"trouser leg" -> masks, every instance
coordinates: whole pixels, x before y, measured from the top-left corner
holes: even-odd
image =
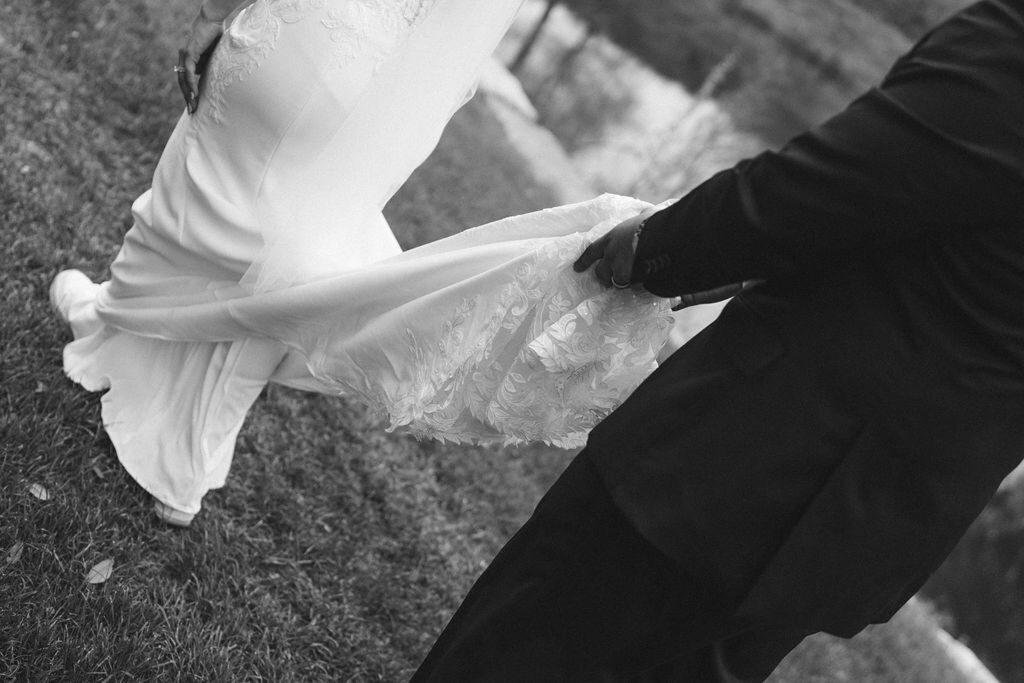
[[[723,639],[676,659],[658,664],[635,679],[630,679],[630,683],[668,683],[693,680],[694,662],[711,662],[715,676],[709,679],[721,683],[762,683],[768,678],[790,651],[798,645],[807,634],[803,631],[791,630],[782,628],[747,631]]]
[[[727,675],[722,677],[727,681],[738,681],[753,683],[766,680],[783,659],[808,635],[805,631],[779,628],[750,631],[739,634],[716,645],[718,663]]]
[[[633,681],[662,662],[673,660],[686,677],[670,679],[679,683],[716,681],[712,663],[701,648],[716,639],[721,602],[695,581],[688,581],[679,568],[641,537],[614,506],[584,450],[541,501],[529,522],[509,541],[474,586],[414,676],[416,683],[571,681]]]

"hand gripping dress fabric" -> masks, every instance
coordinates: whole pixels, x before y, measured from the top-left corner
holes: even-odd
[[[576,275],[570,265],[589,241],[648,205],[635,199],[606,195],[587,202],[505,219],[402,253],[380,210],[432,149],[451,116],[472,91],[478,72],[512,19],[522,0],[345,0],[258,0],[233,19],[214,55],[196,114],[180,118],[155,171],[153,186],[132,205],[134,222],[105,282],[81,284],[64,300],[75,338],[64,350],[65,372],[88,390],[103,391],[103,423],[125,469],[158,500],[186,512],[198,511],[204,493],[225,483],[240,426],[267,381],[308,390],[361,397],[387,414],[389,426],[448,441],[473,443],[539,441],[573,448],[654,369],[671,322],[667,302],[638,291],[604,290],[590,274]]]

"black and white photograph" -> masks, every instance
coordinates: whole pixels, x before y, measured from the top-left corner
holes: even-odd
[[[0,0],[0,680],[16,682],[225,681],[389,683],[1024,683],[1024,0]]]

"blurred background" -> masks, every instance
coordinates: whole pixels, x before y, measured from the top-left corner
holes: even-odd
[[[74,265],[100,281],[131,222],[128,206],[147,187],[160,151],[182,108],[171,69],[181,37],[198,8],[198,0],[0,0],[0,680],[144,680],[405,681],[470,585],[573,455],[547,447],[489,448],[418,442],[383,430],[383,421],[356,402],[271,388],[258,400],[241,432],[229,485],[209,495],[193,530],[183,533],[153,524],[147,496],[123,474],[100,427],[99,401],[63,379],[58,359],[68,334],[48,310],[46,287],[57,270]],[[410,247],[501,217],[616,191],[656,202],[681,195],[712,173],[827,118],[880,78],[892,61],[936,22],[967,3],[960,0],[529,0],[482,78],[478,94],[452,121],[435,152],[384,211],[403,246]],[[894,620],[848,641],[822,636],[810,638],[782,664],[772,683],[833,682],[1024,683],[1024,476],[1011,477],[938,574]],[[718,313],[712,308],[691,309],[679,318],[674,343],[681,343]],[[100,585],[84,581],[90,567],[109,558],[114,570]]]
[[[879,80],[890,65],[929,27],[968,3],[962,0],[529,0],[500,52],[537,110],[539,122],[555,133],[587,180],[602,190],[660,198],[679,195],[714,171],[767,145],[776,147],[798,132],[825,119]]]

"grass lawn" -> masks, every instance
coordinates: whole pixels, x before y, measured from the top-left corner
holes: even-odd
[[[148,498],[122,471],[100,426],[99,401],[64,379],[58,359],[69,334],[49,311],[46,290],[53,273],[72,264],[101,279],[128,226],[130,202],[146,188],[162,144],[181,108],[171,72],[177,39],[194,4],[183,0],[19,0],[0,4],[0,493],[0,680],[137,680],[400,681],[406,679],[482,567],[523,519],[571,454],[544,448],[462,448],[419,442],[383,432],[381,421],[357,404],[273,388],[258,401],[240,437],[229,486],[208,496],[205,509],[190,531],[172,530],[153,521]],[[387,212],[406,247],[463,227],[554,203],[545,188],[534,183],[493,117],[477,102],[459,114],[435,155],[391,204]],[[943,661],[926,646],[931,622],[875,630],[852,645],[820,638],[792,658],[781,681],[833,680],[836,656],[857,681],[959,681],[932,673]],[[105,583],[86,583],[89,568],[112,559],[112,573]]]
[[[422,656],[475,576],[522,519],[571,454],[544,448],[510,450],[442,447],[384,433],[381,422],[358,405],[273,388],[258,402],[239,440],[230,486],[210,495],[193,531],[178,532],[153,522],[147,496],[123,474],[100,427],[98,400],[63,378],[58,359],[68,334],[48,310],[47,282],[58,269],[74,264],[100,279],[129,226],[129,204],[147,185],[160,150],[181,107],[174,85],[175,39],[193,3],[63,1],[0,5],[0,107],[3,111],[0,186],[3,275],[0,286],[0,664],[0,679],[127,679],[402,680]],[[477,103],[462,111],[434,156],[394,201],[387,212],[406,247],[464,227],[555,203],[542,187],[532,185],[486,108]],[[87,569],[106,558],[114,561],[112,577],[103,585],[85,584]],[[43,502],[29,493],[32,483],[46,487],[51,498]]]

